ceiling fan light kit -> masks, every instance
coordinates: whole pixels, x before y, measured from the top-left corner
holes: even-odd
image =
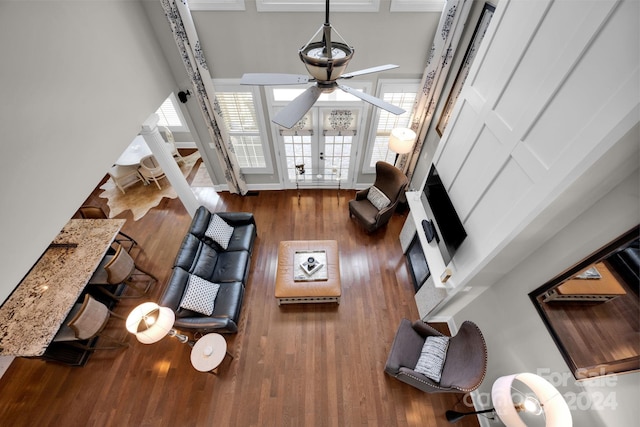
[[[309,110],[318,99],[322,93],[329,93],[338,88],[369,103],[397,115],[405,112],[405,110],[371,95],[337,83],[337,79],[347,79],[357,76],[397,68],[397,65],[389,64],[365,69],[345,74],[346,68],[354,53],[354,48],[348,45],[331,25],[329,21],[329,0],[326,0],[326,16],[325,23],[299,51],[299,56],[312,78],[304,75],[269,73],[245,73],[239,83],[247,85],[293,85],[311,82],[315,83],[278,112],[271,121],[290,130]],[[337,42],[332,42],[332,35],[333,31],[343,41]],[[312,41],[321,31],[323,36],[321,41]]]
[[[327,0],[326,7],[326,21],[314,35],[310,41],[299,50],[299,55],[312,77],[317,80],[320,87],[324,84],[332,90],[335,88],[335,80],[339,78],[344,72],[354,53],[354,48],[348,45],[344,39],[335,31],[343,42],[332,42],[332,32],[334,30],[329,21],[329,1]],[[322,41],[311,42],[322,30],[323,36]]]

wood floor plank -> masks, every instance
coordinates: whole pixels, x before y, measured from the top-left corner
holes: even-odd
[[[461,394],[426,394],[388,376],[382,371],[400,318],[417,319],[418,313],[413,298],[414,292],[398,239],[406,214],[395,214],[387,227],[368,236],[348,214],[347,204],[355,192],[328,190],[302,190],[299,205],[296,191],[262,191],[256,196],[245,197],[224,193],[197,190],[205,205],[213,210],[254,212],[258,233],[237,334],[225,335],[232,358],[226,357],[216,375],[195,371],[190,364],[188,347],[169,337],[153,345],[142,345],[130,336],[128,349],[93,354],[84,368],[73,368],[37,360],[16,358],[0,381],[0,419],[14,426],[210,426],[449,426],[443,414],[461,400]],[[277,251],[280,240],[331,239],[339,242],[343,294],[340,304],[313,304],[278,306],[274,296]],[[171,265],[191,219],[179,201],[166,199],[137,222],[128,211],[118,217],[128,219],[123,231],[137,239],[142,248],[136,261],[159,278],[148,299],[158,300],[171,273]],[[114,310],[125,316],[140,300],[122,301]],[[96,191],[88,198],[87,203],[108,208]],[[476,419],[466,416],[458,426],[478,426]]]

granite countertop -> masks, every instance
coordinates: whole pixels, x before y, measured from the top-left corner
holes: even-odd
[[[39,356],[43,354],[54,337],[107,251],[119,231],[125,223],[125,219],[72,219],[65,226],[18,286],[0,308],[0,355],[11,356]]]

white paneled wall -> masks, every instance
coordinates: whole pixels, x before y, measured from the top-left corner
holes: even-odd
[[[454,281],[456,288],[466,285],[481,272],[484,280],[497,278],[481,270],[526,228],[548,206],[638,122],[639,42],[634,36],[638,25],[638,4],[636,0],[623,1],[601,0],[579,2],[567,0],[501,1],[446,131],[433,158],[469,236],[452,260],[457,274]]]

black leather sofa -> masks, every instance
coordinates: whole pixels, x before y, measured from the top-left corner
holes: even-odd
[[[172,273],[163,295],[160,299],[159,305],[171,308],[176,313],[175,328],[207,333],[207,332],[236,333],[238,329],[238,323],[249,271],[252,251],[257,234],[256,226],[253,214],[241,212],[217,212],[215,213],[235,229],[226,251],[220,245],[205,235],[212,213],[201,205],[195,214],[188,232],[182,243],[175,260]],[[209,316],[179,307],[189,279],[189,274],[194,274],[214,283],[221,284],[216,298],[213,313]]]

